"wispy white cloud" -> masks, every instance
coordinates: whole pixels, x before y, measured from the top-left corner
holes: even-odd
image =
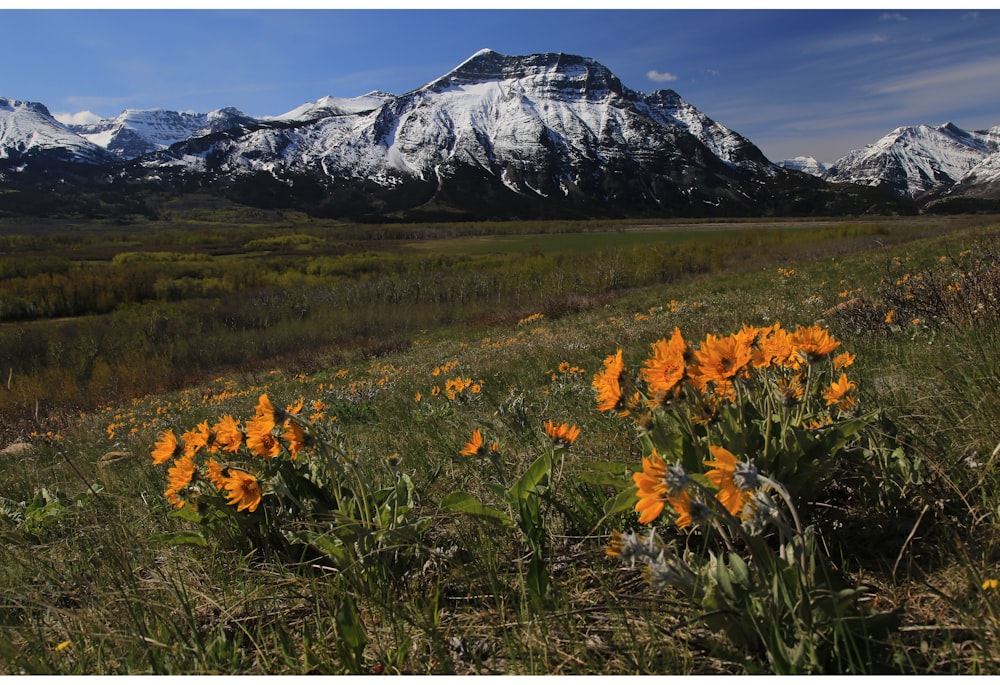
[[[667,72],[662,72],[654,70],[649,70],[646,75],[649,80],[656,82],[670,82],[675,81],[678,79],[677,75]]]
[[[68,125],[81,125],[92,124],[100,121],[102,117],[88,110],[74,113],[64,112],[52,112],[53,118],[62,123]]]
[[[938,69],[929,69],[904,78],[885,82],[872,88],[873,92],[881,95],[911,92],[943,87],[952,87],[958,84],[968,84],[982,90],[985,83],[991,83],[1000,71],[1000,56],[994,56],[975,62],[965,62]]]
[[[879,34],[877,33],[872,35],[871,41],[875,43],[879,43],[886,42],[889,38],[884,34]]]
[[[965,13],[960,17],[964,21],[974,21],[979,20],[980,16],[979,11],[970,11]]]
[[[897,12],[884,12],[880,17],[880,21],[898,21],[903,22],[908,20],[908,17]]]
[[[141,93],[132,93],[124,95],[114,96],[90,95],[69,95],[62,98],[58,105],[66,111],[87,111],[111,113],[117,114],[129,107],[136,107],[136,103],[146,97]]]

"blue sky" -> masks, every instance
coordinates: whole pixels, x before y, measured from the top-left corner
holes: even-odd
[[[902,125],[954,123],[969,130],[1000,126],[1000,10],[865,10],[473,9],[213,9],[78,9],[0,9],[6,65],[0,75],[0,96],[43,103],[54,113],[90,112],[112,117],[126,108],[159,108],[204,112],[232,105],[254,116],[277,115],[326,95],[353,97],[376,89],[396,93],[411,91],[445,73],[483,47],[512,55],[560,51],[591,57],[607,66],[631,89],[647,92],[669,87],[708,116],[751,139],[772,160],[811,155],[828,164]]]

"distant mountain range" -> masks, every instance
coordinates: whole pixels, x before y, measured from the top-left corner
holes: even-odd
[[[925,125],[899,127],[876,142],[841,158],[821,175],[826,180],[861,184],[884,189],[901,196],[917,199],[936,199],[962,196],[986,198],[1000,196],[1000,125],[984,131],[966,131],[951,123],[933,127]]]
[[[0,98],[0,186],[20,192],[0,194],[0,214],[58,208],[59,203],[40,203],[40,196],[55,190],[67,202],[99,193],[105,203],[128,196],[130,207],[156,194],[217,193],[241,203],[271,207],[293,207],[322,215],[374,220],[380,218],[490,218],[619,215],[712,216],[916,211],[918,203],[950,193],[978,199],[1000,198],[1000,128],[970,133],[953,126],[903,128],[826,168],[810,157],[771,163],[752,142],[706,116],[670,89],[647,94],[628,89],[607,68],[590,58],[561,54],[509,56],[483,49],[442,77],[401,96],[378,91],[354,98],[323,97],[277,117],[256,118],[230,107],[199,115],[162,110],[127,110],[116,117],[85,125],[66,125],[53,118],[45,105]]]

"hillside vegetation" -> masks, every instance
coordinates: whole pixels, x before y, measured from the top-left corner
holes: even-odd
[[[0,277],[4,302],[20,302],[0,319],[5,385],[0,390],[5,450],[0,455],[0,673],[410,673],[623,674],[658,673],[996,673],[1000,608],[996,541],[1000,226],[990,217],[942,217],[811,224],[581,224],[388,226],[377,237],[355,227],[271,215],[254,222],[191,223],[182,228],[6,230]]]

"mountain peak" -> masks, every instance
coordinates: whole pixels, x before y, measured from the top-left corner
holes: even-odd
[[[51,118],[51,114],[47,107],[42,103],[16,100],[4,97],[0,97],[0,107],[8,110],[21,109],[25,109],[30,110],[47,117]]]
[[[801,156],[781,161],[779,164],[782,168],[804,172],[814,176],[821,177],[826,172],[827,168],[822,162],[811,156]]]
[[[540,53],[521,56],[511,56],[502,54],[490,49],[481,49],[445,75],[427,84],[424,88],[439,92],[448,88],[485,82],[517,80],[529,81],[539,86],[578,92],[597,93],[610,92],[621,94],[624,90],[620,81],[608,68],[591,58],[563,53]]]
[[[773,211],[783,206],[789,189],[804,184],[810,198],[812,179],[779,171],[748,139],[716,122],[667,88],[648,95],[625,87],[607,67],[592,58],[559,52],[509,56],[485,47],[436,80],[399,97],[378,91],[354,98],[323,97],[284,114],[257,119],[230,107],[203,114],[157,109],[128,109],[117,117],[90,124],[57,124],[36,111],[1,100],[0,104],[0,172],[41,150],[74,149],[67,158],[102,165],[95,173],[103,175],[111,164],[123,182],[190,183],[191,178],[260,201],[307,205],[337,215],[355,212],[468,211],[475,215],[609,211],[690,213],[694,215]],[[930,127],[907,127],[897,132],[913,137],[912,150],[923,140],[960,138]],[[775,178],[783,184],[780,194],[772,188]]]
[[[997,153],[1000,143],[987,134],[967,131],[950,122],[938,126],[920,125],[899,127],[875,143],[854,151],[839,160],[830,168],[824,178],[839,182],[848,182],[884,188],[901,196],[916,198],[931,192],[935,192],[954,184],[989,155]]]

